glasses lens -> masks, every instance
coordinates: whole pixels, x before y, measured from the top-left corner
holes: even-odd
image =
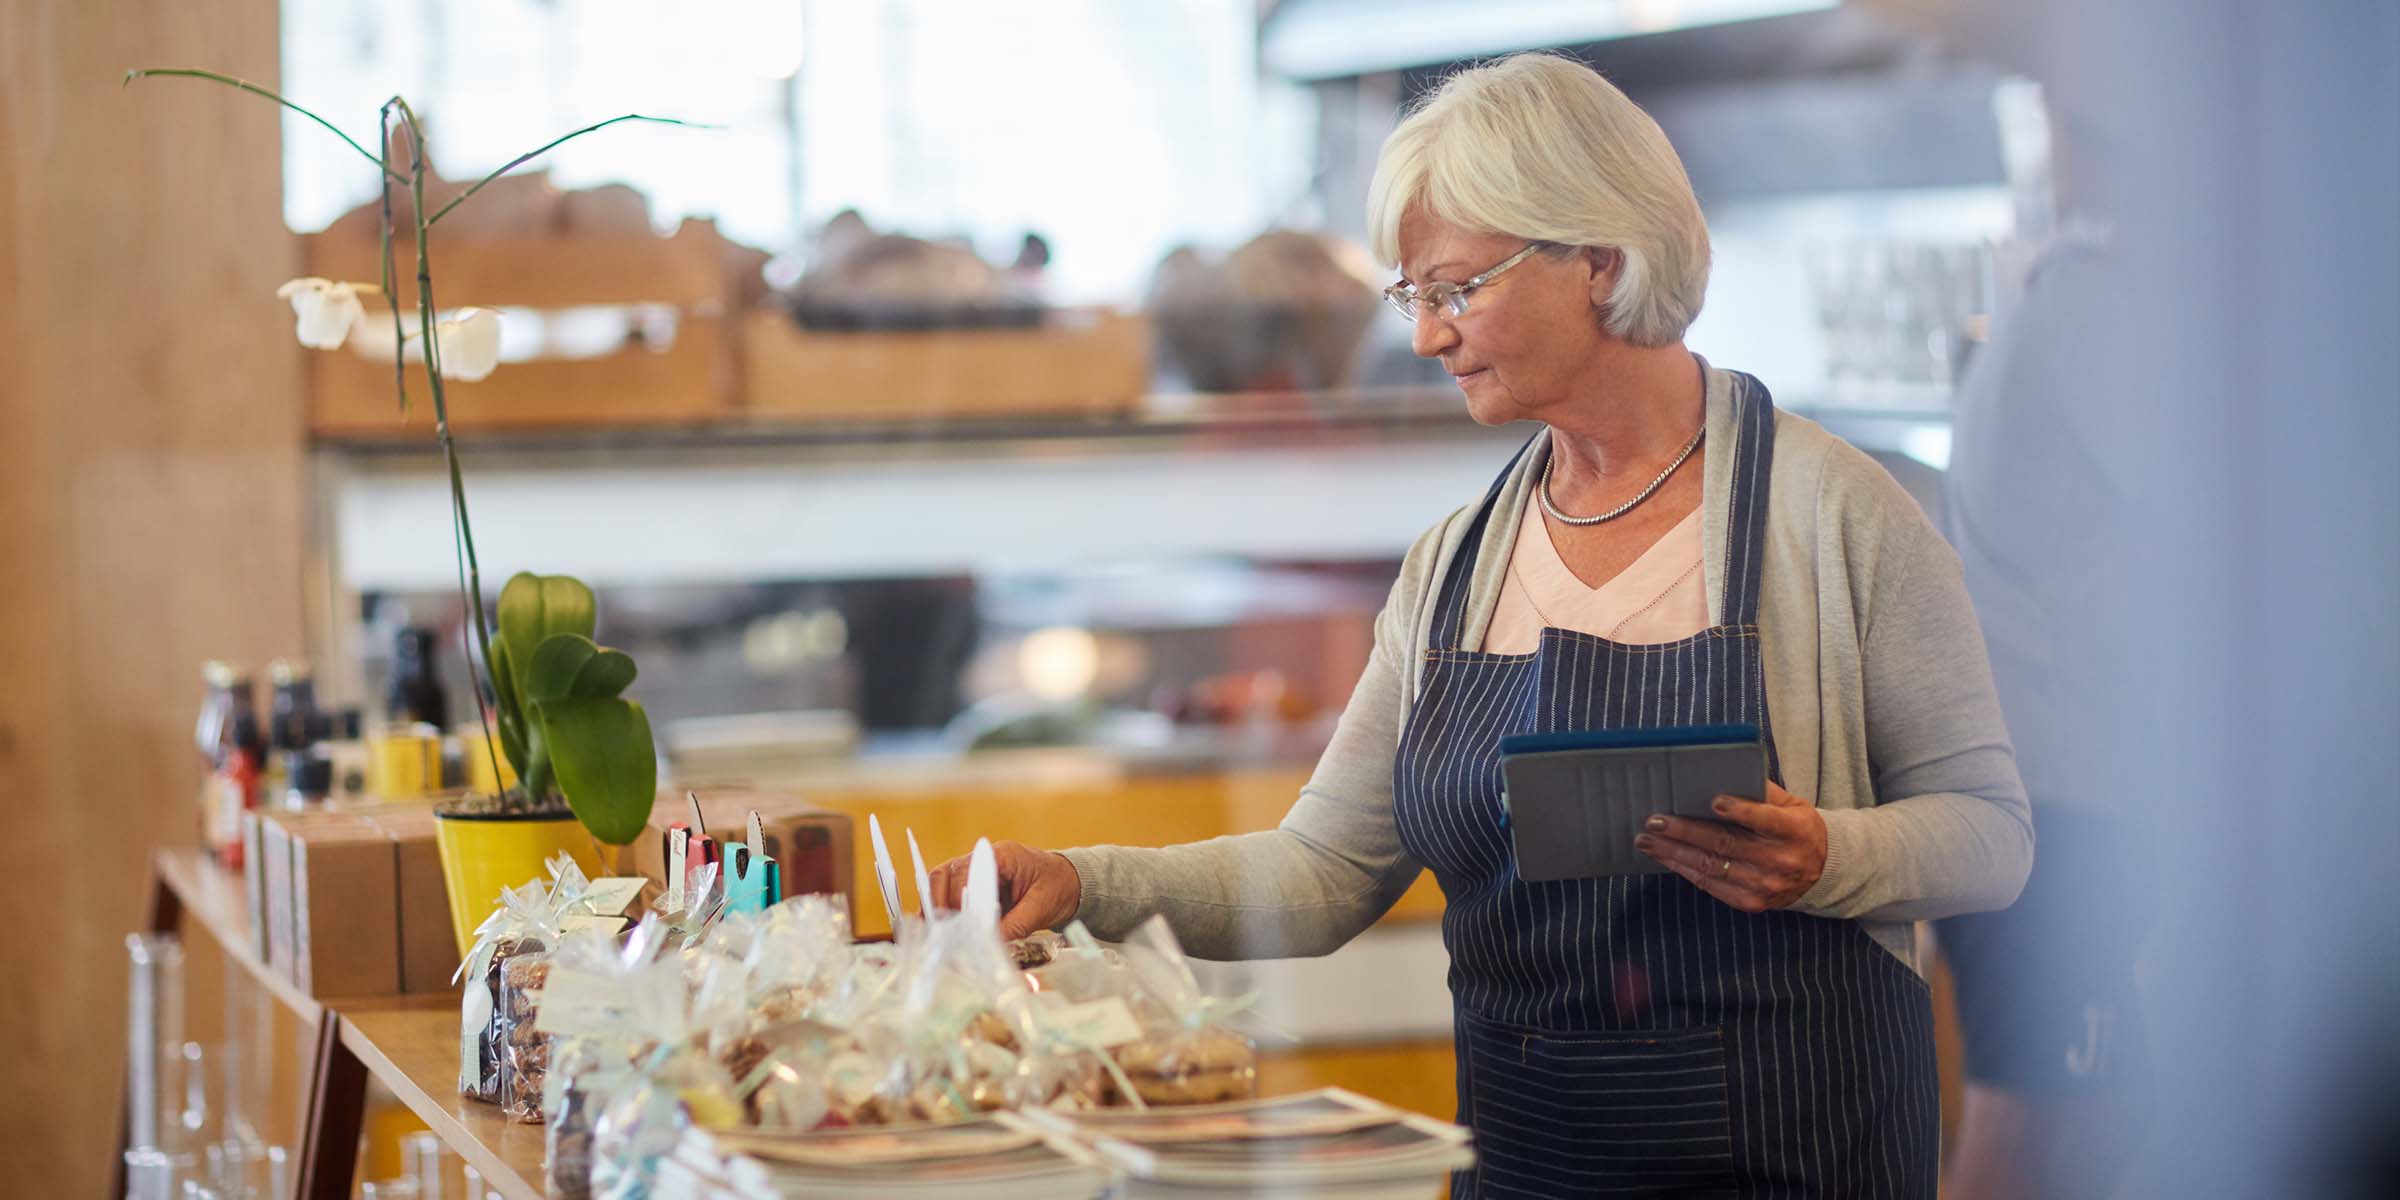
[[[1404,287],[1394,286],[1385,290],[1383,294],[1388,303],[1403,316],[1413,321],[1416,317],[1417,303],[1414,294]]]
[[[1453,288],[1445,291],[1438,299],[1439,308],[1449,317],[1456,318],[1465,315],[1469,306],[1466,290]]]

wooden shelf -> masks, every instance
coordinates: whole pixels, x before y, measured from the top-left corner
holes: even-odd
[[[481,450],[556,452],[745,447],[772,449],[942,445],[979,449],[1023,443],[1055,447],[1062,443],[1135,439],[1199,439],[1211,444],[1247,438],[1272,445],[1309,432],[1348,436],[1452,431],[1472,437],[1476,427],[1464,416],[1455,388],[1389,387],[1305,392],[1147,395],[1128,408],[1079,411],[1000,413],[967,409],[941,414],[803,416],[788,410],[753,408],[719,418],[639,425],[597,421],[539,429],[494,429],[477,432],[472,441]],[[411,424],[370,435],[323,428],[316,431],[317,444],[355,454],[403,459],[438,454],[429,412],[420,411]]]
[[[509,1122],[496,1106],[464,1099],[458,1094],[459,1042],[459,1001],[455,995],[401,997],[342,1006],[340,1037],[345,1047],[410,1110],[484,1178],[485,1186],[513,1200],[539,1200],[544,1194],[545,1126]]]
[[[318,1057],[306,1104],[310,1126],[304,1137],[299,1185],[303,1197],[350,1196],[365,1077],[377,1078],[451,1148],[484,1176],[486,1186],[513,1200],[540,1200],[545,1145],[542,1126],[509,1123],[496,1108],[457,1096],[459,993],[452,991],[401,996],[350,998],[313,998],[269,968],[250,935],[243,881],[196,848],[164,849],[155,854],[151,929],[172,930],[186,917],[218,942],[231,969],[243,970],[303,1022],[318,1027]]]
[[[247,900],[242,879],[217,865],[206,851],[196,848],[159,849],[154,858],[154,867],[159,883],[180,902],[181,912],[202,926],[219,944],[229,962],[251,976],[266,991],[304,1023],[313,1024],[321,1020],[323,1004],[271,969],[263,952],[251,939]]]

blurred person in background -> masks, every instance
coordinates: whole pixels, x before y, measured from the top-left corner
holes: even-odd
[[[1384,145],[1369,201],[1372,243],[1404,276],[1387,294],[1415,323],[1416,352],[1443,362],[1479,424],[1543,424],[1487,492],[1427,531],[1410,551],[1376,626],[1373,656],[1312,779],[1279,829],[1163,849],[997,847],[1009,937],[1078,919],[1108,939],[1161,912],[1190,950],[1215,959],[1329,953],[1366,929],[1429,867],[1443,888],[1457,1039],[1459,1120],[1473,1129],[1479,1166],[1454,1184],[1459,1197],[1634,1194],[1933,1196],[1940,1138],[1928,989],[1916,959],[1915,922],[2006,905],[2023,884],[2033,852],[2029,814],[1955,557],[1907,494],[1864,455],[1812,423],[1777,411],[1758,380],[1702,362],[1682,345],[1708,281],[1708,233],[1681,163],[1657,125],[1603,78],[1569,59],[1526,54],[1455,74],[1414,109]],[[1519,877],[1500,794],[1499,738],[1528,731],[1647,729],[1726,722],[1765,731],[1766,795],[1717,798],[1714,821],[1652,816],[1635,844],[1669,871],[1532,883]],[[943,866],[934,894],[955,908],[965,866]]]
[[[1955,1200],[2105,1197],[2128,1163],[2149,1109],[2148,1046],[2133,966],[2159,906],[2154,848],[2138,822],[2162,797],[2108,789],[2097,761],[2119,751],[2099,679],[2109,657],[2092,646],[2095,590],[2112,584],[2125,478],[2085,417],[2109,403],[2093,360],[2104,352],[2117,288],[2106,219],[2086,191],[2034,256],[2017,306],[1995,316],[1990,344],[1976,354],[1956,395],[1953,451],[1944,487],[1944,519],[1988,643],[1994,678],[2041,835],[2041,854],[2016,905],[1937,922],[1938,944],[1953,972],[1967,1071],[1964,1107],[1944,1191]],[[2058,134],[2072,141],[2090,137],[2062,121]]]
[[[1959,49],[2044,83],[2049,145],[2047,216],[2008,260],[2024,270],[1955,391],[1952,456],[1943,483],[1942,516],[1987,641],[1995,685],[2041,834],[2041,851],[2019,901],[2005,909],[1937,921],[1937,943],[1952,972],[1967,1075],[1957,1143],[1947,1156],[1943,1195],[1958,1200],[2106,1197],[2125,1172],[2150,1111],[2149,1048],[2133,965],[2159,905],[2154,847],[2139,821],[2165,799],[2146,790],[2114,787],[2107,763],[2123,746],[2110,714],[2110,609],[2129,586],[2124,576],[2131,460],[2118,452],[2112,414],[2112,314],[2123,302],[2122,266],[2112,248],[2109,156],[2123,135],[2077,75],[2066,16],[2054,3],[1931,5],[1908,0],[1877,0],[1874,6],[1941,37]]]
[[[1872,6],[2041,83],[2052,121],[2062,219],[1960,390],[1946,508],[2042,835],[2042,855],[2015,909],[1940,922],[1939,940],[1956,973],[1970,1085],[1946,1197],[2393,1195],[2392,887],[2400,824],[2390,804],[2400,668],[2392,621],[2400,451],[2391,382],[2400,366],[2400,9],[2386,3],[2245,4],[2237,0],[1873,0]]]

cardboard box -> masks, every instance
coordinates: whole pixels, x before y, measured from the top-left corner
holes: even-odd
[[[292,928],[292,981],[313,996],[330,997],[397,994],[401,986],[397,870],[393,840],[381,827],[351,814],[305,814],[309,819],[289,825]]]
[[[244,890],[251,946],[262,962],[269,962],[265,867],[263,837],[264,815],[255,809],[243,813],[242,825]]]
[[[285,821],[300,814],[265,812],[259,814],[259,839],[264,911],[264,935],[259,944],[259,951],[273,973],[287,980],[292,979],[293,944],[290,828]]]
[[[298,920],[294,896],[295,882],[292,868],[295,841],[309,829],[332,823],[355,822],[355,818],[321,809],[298,811],[263,809],[249,814],[257,820],[261,914],[259,952],[272,970],[281,978],[296,982]]]
[[[786,897],[807,894],[840,895],[856,913],[852,870],[853,828],[848,814],[817,808],[797,796],[740,789],[710,789],[697,792],[708,835],[726,844],[746,840],[748,814],[755,809],[760,814],[767,852],[779,864]],[[646,830],[632,848],[635,869],[663,887],[665,868],[664,833],[673,822],[686,819],[690,807],[682,793],[660,794]],[[645,893],[645,903],[661,889],[655,887]]]
[[[339,810],[264,811],[254,814],[258,895],[253,919],[263,957],[278,975],[316,996],[345,997],[448,990],[459,959],[449,922],[448,903],[431,806],[420,803],[380,803]]]
[[[549,310],[589,307],[662,306],[676,310],[673,336],[664,346],[631,338],[621,348],[597,358],[564,356],[543,350],[484,381],[447,383],[450,425],[459,432],[701,423],[733,415],[745,278],[755,278],[756,264],[709,221],[691,219],[670,236],[527,236],[481,241],[446,257],[442,272],[449,296],[473,296],[477,304]],[[321,436],[423,439],[431,434],[431,405],[416,405],[405,415],[394,408],[392,364],[348,352],[308,356],[310,426]],[[300,239],[308,274],[337,279],[378,279],[383,249],[371,232],[336,229]],[[414,246],[394,242],[396,300],[414,313]],[[411,395],[426,395],[425,367],[420,362],[406,368]]]
[[[774,419],[886,422],[942,418],[991,418],[1035,414],[1122,414],[1134,411],[1148,391],[1152,374],[1150,325],[1146,316],[1099,310],[1056,312],[1040,327],[1021,329],[950,329],[914,332],[826,332],[805,330],[784,313],[756,309],[740,325],[742,407],[753,416]]]
[[[449,903],[438,847],[435,818],[428,806],[385,806],[361,811],[362,816],[385,833],[392,843],[395,859],[400,991],[407,993],[448,991],[461,960],[451,928]]]

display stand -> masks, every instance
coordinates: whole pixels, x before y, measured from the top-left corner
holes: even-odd
[[[154,855],[146,927],[150,932],[181,933],[187,918],[217,941],[231,969],[244,970],[278,1003],[316,1031],[315,1055],[304,1090],[305,1123],[295,1175],[298,1200],[344,1200],[353,1195],[368,1078],[381,1082],[455,1153],[482,1174],[484,1186],[512,1200],[540,1200],[544,1143],[542,1126],[509,1123],[496,1108],[457,1096],[459,1001],[454,993],[331,999],[313,998],[270,969],[249,935],[247,906],[239,879],[212,863],[203,850],[164,849]],[[121,1121],[115,1195],[123,1195],[123,1155],[127,1133]]]

